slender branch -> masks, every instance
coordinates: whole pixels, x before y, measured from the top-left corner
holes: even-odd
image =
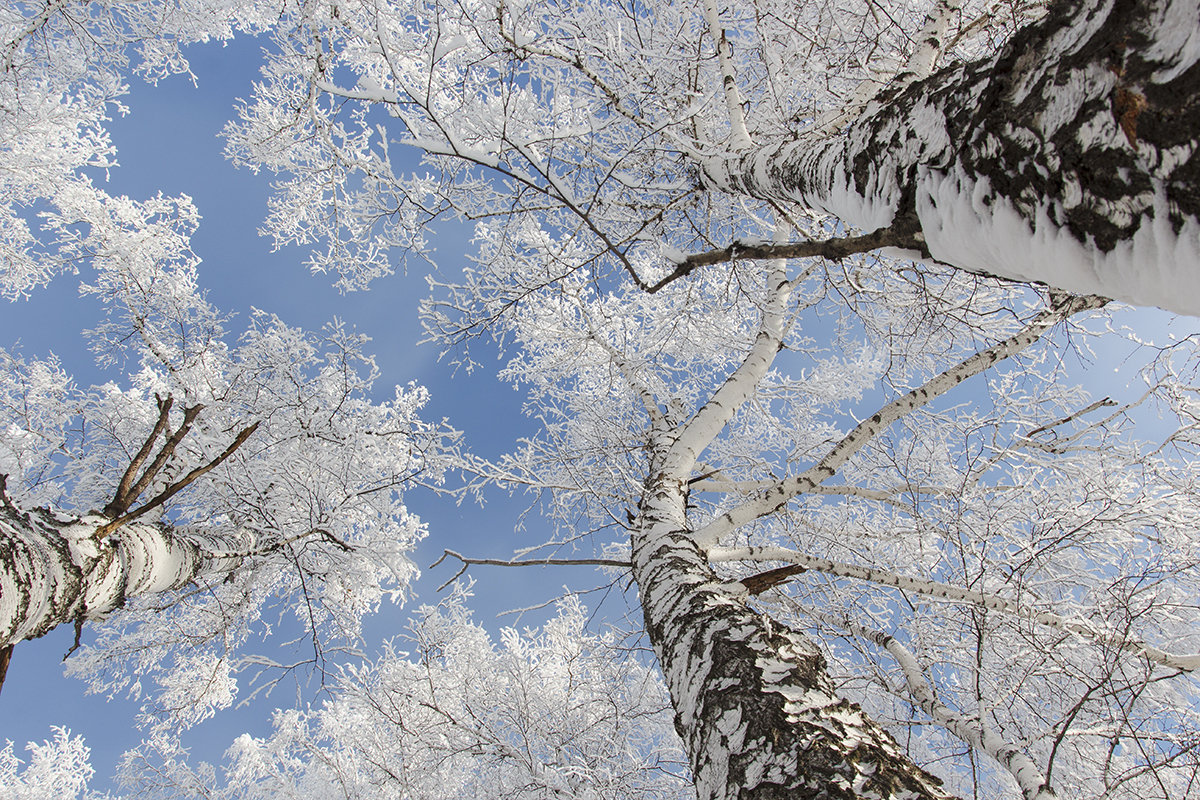
[[[1107,397],[1092,403],[1086,407],[1063,418],[1036,428],[1024,434],[1024,438],[1030,438],[1038,434],[1068,423],[1097,409],[1103,407],[1115,407],[1119,404]]]
[[[971,605],[1029,620],[1042,625],[1074,634],[1098,644],[1126,651],[1168,668],[1189,672],[1200,669],[1200,654],[1174,654],[1145,643],[1102,631],[1083,621],[1069,619],[1051,612],[1033,610],[998,596],[921,578],[915,578],[886,570],[824,559],[780,547],[744,547],[740,548],[712,548],[706,553],[711,562],[748,561],[781,561],[797,565],[809,570],[914,592],[931,598]]]
[[[735,151],[744,151],[753,147],[753,142],[747,128],[743,106],[732,62],[732,47],[725,30],[721,25],[715,0],[704,0],[704,15],[708,28],[708,32],[714,43],[722,76],[722,84],[727,114],[730,126],[730,148]]]
[[[446,548],[443,553],[434,563],[430,565],[430,569],[437,567],[448,555],[462,562],[462,567],[453,576],[438,587],[439,592],[459,577],[472,565],[485,565],[511,567],[538,566],[609,566],[627,569],[631,567],[630,562],[614,559],[587,558],[581,559],[558,559],[554,558],[510,560],[466,557],[455,551]]]
[[[875,73],[880,77],[867,77],[858,84],[852,95],[833,109],[822,114],[814,128],[805,133],[812,137],[827,136],[834,133],[861,114],[866,105],[885,88],[899,88],[929,76],[946,47],[945,39],[951,19],[961,12],[962,0],[939,0],[927,15],[922,30],[913,38],[917,45],[905,66],[892,75]]]
[[[3,72],[7,74],[13,67],[16,53],[21,47],[24,41],[46,25],[56,12],[63,10],[69,0],[49,0],[41,11],[31,19],[23,31],[5,45],[5,52],[3,60]]]
[[[286,537],[269,543],[263,547],[256,547],[239,551],[228,550],[224,551],[206,551],[205,556],[209,559],[232,559],[239,560],[280,551],[283,547],[305,539],[316,534],[322,539],[339,548],[344,552],[353,552],[356,548],[350,545],[327,530],[322,528],[312,528],[305,532]]]
[[[1017,334],[968,358],[886,405],[861,422],[816,463],[800,474],[781,480],[757,498],[740,504],[693,533],[700,547],[712,547],[724,536],[741,526],[777,511],[793,498],[827,481],[856,453],[889,425],[944,394],[964,381],[1025,350],[1056,324],[1078,312],[1101,307],[1107,303],[1107,299],[1089,295],[1068,298],[1039,314]]]
[[[631,367],[618,351],[602,339],[599,334],[592,329],[590,317],[588,339],[606,352],[610,360],[617,368],[626,381],[632,391],[637,394],[651,422],[652,428],[656,430],[664,430],[667,426],[666,420],[650,388],[638,378]],[[581,302],[576,305],[581,314],[587,316],[587,309]]]
[[[938,699],[913,653],[892,636],[880,631],[867,628],[847,618],[840,618],[812,610],[807,611],[814,617],[841,628],[858,637],[868,640],[887,651],[899,666],[908,688],[908,694],[918,707],[939,725],[969,745],[988,754],[1010,773],[1017,782],[1026,800],[1053,800],[1057,795],[1049,785],[1048,779],[1034,761],[1018,747],[1006,741],[987,725],[980,716],[964,714],[953,710]]]
[[[745,357],[711,396],[681,428],[671,450],[672,469],[681,475],[690,474],[699,456],[724,428],[736,412],[746,403],[770,368],[780,349],[789,323],[784,316],[795,284],[809,273],[811,267],[793,282],[786,278],[786,260],[771,259],[764,278],[767,295],[757,335]],[[776,226],[776,237],[783,235],[783,226]]]
[[[904,84],[923,79],[931,75],[945,48],[947,31],[952,18],[961,14],[963,0],[939,0],[927,15],[923,29],[915,37],[917,47],[908,61],[904,70],[897,76]]]
[[[159,415],[151,432],[124,472],[112,499],[103,509],[104,515],[115,518],[125,514],[136,499],[136,495],[131,496],[131,489],[136,475],[148,457],[154,444],[165,429],[169,420],[169,413],[173,403],[173,396],[169,394],[165,400],[156,395],[155,399],[159,410]]]
[[[191,407],[185,407],[183,420],[180,426],[167,440],[160,451],[135,484],[129,489],[124,510],[128,509],[142,494],[173,454],[179,444],[187,434],[195,420],[204,407],[201,403]]]

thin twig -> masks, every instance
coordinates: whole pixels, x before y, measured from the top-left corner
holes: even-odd
[[[511,567],[536,566],[577,566],[581,565],[598,566],[610,566],[628,569],[632,567],[631,562],[613,559],[557,559],[553,558],[522,560],[508,560],[466,557],[453,550],[445,549],[443,553],[434,563],[430,565],[430,570],[436,567],[448,556],[452,556],[462,562],[462,566],[455,575],[438,587],[437,591],[440,591],[453,582],[464,573],[470,565],[485,565]]]

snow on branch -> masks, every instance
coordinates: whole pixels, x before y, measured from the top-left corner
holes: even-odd
[[[917,706],[938,724],[969,745],[988,754],[1013,776],[1026,800],[1052,800],[1058,796],[1049,785],[1046,776],[1033,760],[1018,747],[1005,740],[978,715],[968,715],[952,709],[939,700],[914,654],[894,637],[877,630],[865,627],[849,619],[809,610],[814,617],[845,630],[855,636],[865,639],[886,650],[896,662],[904,677],[908,693]]]
[[[170,395],[164,400],[156,395],[160,415],[142,447],[132,460],[121,480],[113,499],[104,509],[104,514],[112,519],[97,530],[96,538],[103,538],[121,526],[162,505],[176,494],[232,456],[259,427],[258,420],[240,431],[222,453],[202,466],[194,468],[177,481],[173,481],[154,497],[132,512],[128,509],[145,490],[173,454],[204,407],[201,403],[184,409],[183,423],[166,441],[158,454],[136,483],[132,483],[134,475],[148,455],[155,441],[165,428],[173,399]]]
[[[889,425],[951,390],[962,382],[1023,351],[1036,342],[1056,324],[1079,312],[1102,307],[1108,300],[1095,296],[1077,296],[1068,298],[1039,314],[1015,335],[968,358],[893,401],[862,421],[815,464],[800,474],[779,481],[755,499],[742,503],[693,533],[700,547],[712,547],[723,537],[741,526],[777,511],[793,498],[828,480],[856,453]]]
[[[440,591],[463,575],[470,565],[482,565],[512,567],[535,566],[608,566],[629,569],[631,565],[629,561],[599,558],[568,559],[556,558],[532,559],[513,559],[509,560],[467,557],[453,550],[444,549],[443,554],[430,566],[430,570],[441,564],[447,556],[453,557],[461,562],[462,566],[453,576],[438,587],[436,591]]]
[[[767,294],[758,333],[743,361],[726,379],[710,398],[682,428],[672,448],[672,456],[681,475],[689,473],[699,456],[753,394],[758,384],[767,373],[779,351],[788,326],[785,313],[795,285],[811,272],[812,266],[798,278],[790,281],[786,278],[785,259],[772,259],[764,271]],[[782,235],[783,229],[779,226],[776,236]]]
[[[1200,669],[1200,654],[1174,654],[1145,643],[1102,631],[1083,621],[1069,619],[1051,612],[1034,610],[993,594],[967,589],[922,578],[916,578],[885,570],[821,558],[780,547],[751,547],[736,548],[710,548],[706,556],[712,562],[753,561],[782,561],[814,571],[846,578],[850,578],[917,593],[930,598],[972,605],[1028,620],[1052,628],[1069,632],[1100,645],[1116,648],[1144,658],[1153,663],[1172,669],[1189,672]]]

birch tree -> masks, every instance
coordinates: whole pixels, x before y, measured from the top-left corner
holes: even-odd
[[[475,217],[509,214],[512,251],[540,248],[539,234],[561,240],[544,280],[600,261],[648,289],[771,236],[736,223],[736,209],[751,199],[828,214],[874,238],[820,244],[847,229],[797,228],[779,252],[837,256],[888,246],[967,270],[1195,313],[1197,236],[1193,130],[1196,8],[1183,0],[1115,5],[1097,2],[981,2],[891,3],[885,8],[765,0],[719,8],[714,2],[680,9],[587,2],[305,6],[294,16],[257,94],[230,133],[234,160],[285,173],[269,228],[278,240],[327,243],[312,265],[339,272],[350,286],[388,269],[388,249],[423,250],[422,222],[457,209]],[[397,142],[424,149],[432,172],[418,177],[398,174],[389,155]],[[514,297],[525,287],[507,275]]]
[[[229,704],[236,693],[236,675],[255,663],[263,670],[321,667],[332,652],[357,643],[360,617],[386,597],[399,598],[416,570],[406,555],[425,532],[401,501],[406,486],[438,483],[453,432],[422,423],[416,415],[427,397],[419,387],[399,388],[390,402],[370,398],[375,369],[360,336],[335,323],[319,334],[304,333],[261,311],[236,343],[227,343],[223,321],[196,290],[193,262],[142,261],[137,247],[91,250],[99,270],[90,290],[111,304],[108,320],[91,334],[102,356],[128,367],[127,382],[78,388],[57,362],[0,352],[5,367],[0,386],[0,473],[6,477],[0,508],[5,556],[0,576],[0,636],[6,649],[66,623],[75,625],[77,648],[83,623],[105,621],[95,643],[69,658],[69,671],[88,676],[96,687],[140,691],[148,679],[149,712],[162,722],[194,722]],[[263,617],[282,611],[311,641],[311,654],[292,666],[237,653],[260,633]]]
[[[67,670],[88,677],[96,689],[126,689],[147,699],[147,718],[163,725],[195,722],[230,704],[237,692],[237,677],[251,668],[265,677],[260,689],[293,670],[322,669],[331,655],[358,642],[360,618],[385,598],[399,599],[416,570],[406,555],[425,532],[401,501],[406,485],[438,483],[454,432],[422,423],[417,415],[427,396],[421,387],[398,388],[391,399],[374,398],[376,370],[363,337],[337,321],[318,333],[294,329],[268,313],[255,312],[239,338],[203,294],[190,239],[200,218],[189,198],[157,196],[141,202],[109,194],[89,176],[116,163],[104,128],[134,67],[150,79],[187,70],[182,45],[261,24],[260,10],[249,4],[225,15],[215,3],[164,8],[154,4],[53,3],[9,6],[1,13],[3,70],[0,76],[0,231],[0,293],[18,299],[65,272],[80,275],[83,295],[107,309],[103,322],[85,334],[112,381],[79,386],[56,357],[0,348],[0,678],[18,643],[70,624],[77,633]],[[280,664],[254,643],[280,614],[280,621],[312,644],[299,663]],[[83,625],[105,621],[93,644],[80,648]]]
[[[1080,342],[1104,330],[1105,295],[1194,312],[1195,188],[1193,171],[1195,10],[1191,4],[913,4],[763,2],[727,8],[575,3],[306,4],[283,9],[260,85],[227,132],[234,161],[280,174],[267,228],[278,242],[320,243],[311,262],[352,289],[391,269],[396,251],[427,255],[426,225],[450,213],[475,221],[479,263],[464,273],[437,276],[425,314],[431,335],[470,363],[470,339],[487,330],[515,347],[505,375],[527,386],[545,429],[505,460],[472,462],[479,481],[541,491],[561,533],[553,547],[595,547],[604,561],[628,564],[699,797],[1141,796],[1186,797],[1196,779],[1194,488],[1194,341],[1188,337],[1149,362],[1145,398],[1088,397],[1068,376]],[[224,469],[260,435],[229,420],[221,438],[169,477],[159,495],[196,469]],[[1140,406],[1157,402],[1170,412],[1171,431],[1147,443],[1131,430]],[[122,504],[125,471],[158,437],[131,436],[104,503]],[[413,145],[425,153],[425,173],[404,175],[391,151]],[[142,427],[179,432],[160,391]],[[324,526],[280,535],[325,543]],[[995,281],[994,277],[1049,283],[1051,292]],[[58,227],[56,246],[72,247],[73,221]]]
[[[505,374],[527,387],[544,430],[507,459],[474,465],[481,481],[539,490],[563,530],[553,547],[592,547],[629,565],[700,797],[1184,796],[1195,781],[1193,484],[1191,338],[1150,363],[1144,399],[1091,397],[1069,380],[1074,344],[1101,330],[1106,295],[1192,311],[1196,237],[1190,116],[1194,109],[1194,7],[1178,4],[837,4],[765,2],[723,6],[432,2],[390,6],[350,3],[304,8],[282,26],[259,87],[228,132],[233,160],[280,173],[268,227],[279,242],[321,243],[311,263],[353,288],[390,269],[392,252],[426,253],[425,223],[452,212],[476,221],[477,263],[462,276],[436,277],[425,317],[432,336],[467,360],[472,337],[488,331],[515,347]],[[1139,406],[1156,400],[1172,412],[1171,433],[1143,444],[1130,428]],[[399,175],[391,152],[404,144],[423,151],[427,173]],[[1048,293],[993,279],[1049,283]]]

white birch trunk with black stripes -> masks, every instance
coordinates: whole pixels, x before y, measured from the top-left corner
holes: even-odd
[[[177,534],[166,524],[134,520],[98,538],[97,531],[112,520],[102,515],[70,516],[42,508],[25,511],[5,501],[0,504],[0,647],[8,647],[23,640],[41,637],[59,625],[103,618],[133,597],[179,589],[205,573],[226,571],[237,563],[237,557],[224,558]]]

